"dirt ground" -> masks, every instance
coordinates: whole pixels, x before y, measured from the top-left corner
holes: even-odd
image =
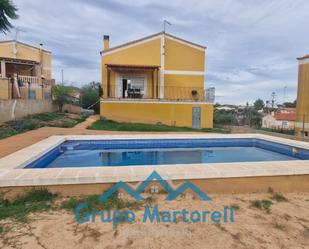
[[[269,193],[260,194],[245,194],[211,195],[212,201],[207,202],[197,199],[189,200],[183,197],[174,201],[166,201],[161,193],[150,206],[158,205],[160,211],[167,210],[181,210],[185,208],[190,211],[199,210],[222,210],[224,206],[233,206],[235,210],[235,219],[233,224],[222,222],[215,224],[209,220],[205,223],[186,223],[180,220],[175,223],[142,223],[140,218],[145,210],[143,206],[136,212],[137,222],[131,223],[121,223],[115,228],[109,223],[98,222],[79,224],[74,219],[74,215],[65,211],[55,211],[31,215],[29,223],[19,223],[8,220],[1,221],[0,226],[5,228],[0,234],[0,248],[19,248],[32,249],[41,248],[50,249],[59,248],[63,249],[96,248],[112,249],[117,248],[151,248],[155,249],[164,248],[272,248],[309,248],[309,193],[293,193],[283,194],[289,201],[281,202],[273,200],[270,212],[250,206],[253,200],[270,200],[271,196]]]

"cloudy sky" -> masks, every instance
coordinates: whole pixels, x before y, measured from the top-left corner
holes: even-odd
[[[161,31],[163,18],[169,20],[173,25],[166,30],[172,34],[191,41],[202,44],[207,46],[206,71],[206,87],[216,86],[217,103],[250,103],[259,97],[265,100],[270,99],[271,92],[276,91],[278,102],[287,101],[293,101],[296,97],[297,75],[297,64],[296,57],[309,53],[309,39],[308,26],[309,0],[278,0],[274,1],[264,0],[196,0],[167,1],[163,0],[152,1],[140,0],[27,0],[13,0],[19,10],[20,18],[12,23],[23,31],[18,32],[18,40],[36,45],[42,42],[45,48],[51,50],[53,54],[53,76],[58,82],[61,78],[61,69],[64,69],[64,78],[67,83],[79,86],[91,81],[100,81],[100,58],[99,54],[102,44],[102,38],[104,34],[110,34],[111,46],[116,45]],[[7,35],[0,34],[0,40],[15,38],[15,30]]]

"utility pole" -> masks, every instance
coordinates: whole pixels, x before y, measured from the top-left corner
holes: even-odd
[[[65,70],[61,69],[61,79],[62,85],[64,82],[64,71]]]
[[[287,86],[284,86],[284,94],[283,103],[287,102],[286,101],[286,94]]]
[[[271,101],[272,105],[272,109],[274,109],[275,103],[276,93],[274,92],[273,91],[271,95],[272,99]]]

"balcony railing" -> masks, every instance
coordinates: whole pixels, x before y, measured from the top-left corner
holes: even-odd
[[[34,76],[27,76],[19,75],[18,78],[18,80],[22,81],[23,83],[34,84],[38,84],[39,82],[39,78]]]
[[[167,100],[190,101],[204,101],[204,87],[196,87],[192,86],[186,87],[175,86],[153,87],[152,85],[145,87],[136,87],[123,90],[123,86],[117,84],[115,85],[111,85],[109,89],[105,88],[102,90],[105,91],[104,96],[108,98],[123,99],[160,99]],[[163,98],[159,97],[163,94]]]

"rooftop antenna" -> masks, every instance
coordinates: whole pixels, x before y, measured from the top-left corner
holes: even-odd
[[[17,26],[16,28],[15,26],[15,41],[17,41],[19,31],[20,32],[24,32],[24,30]]]
[[[170,27],[172,25],[169,21],[165,20],[163,20],[164,32],[165,33],[166,29],[166,25],[167,23]]]

